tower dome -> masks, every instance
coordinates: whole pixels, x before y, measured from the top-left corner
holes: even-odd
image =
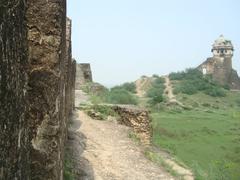
[[[212,46],[212,51],[214,56],[233,56],[233,53],[234,49],[231,41],[226,39],[225,38],[223,35],[219,35],[221,36],[216,40],[215,41],[213,45]]]

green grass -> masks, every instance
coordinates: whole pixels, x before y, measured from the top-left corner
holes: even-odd
[[[97,114],[98,121],[99,120],[107,120],[109,116],[115,117],[117,120],[119,117],[119,115],[113,110],[111,106],[103,105],[97,105],[96,104],[92,105],[82,106],[81,109],[87,113],[87,114],[91,116],[92,111],[93,112]]]
[[[177,97],[184,103],[192,106],[195,108],[187,111],[185,110],[179,112],[171,111],[165,111],[152,113],[153,125],[153,141],[155,145],[165,149],[178,159],[182,161],[192,169],[197,179],[208,180],[216,180],[220,179],[225,180],[231,179],[236,180],[240,179],[240,122],[239,101],[240,93],[233,92],[229,92],[226,97],[218,98],[214,98],[204,94],[199,93],[199,94],[190,96],[181,94]]]
[[[134,141],[135,143],[140,144],[141,143],[140,139],[136,133],[132,132],[130,132],[128,136],[128,137]]]
[[[136,93],[136,86],[134,82],[130,82],[132,83],[125,83],[121,85],[113,87],[113,88],[110,89],[112,90],[125,90],[132,93]]]
[[[129,104],[136,105],[138,104],[138,100],[136,96],[130,92],[123,89],[113,89],[108,92],[104,94],[103,98],[104,102],[112,104]]]
[[[70,151],[66,148],[65,151],[64,167],[64,180],[73,180],[75,179],[72,171],[73,167],[72,169],[73,164],[72,166],[72,160]]]
[[[89,93],[90,96],[90,100],[92,104],[99,104],[103,103],[116,104],[126,104],[137,105],[138,103],[138,98],[135,94],[130,91],[131,90],[132,90],[133,91],[132,87],[128,87],[128,86],[129,85],[126,83],[124,84],[124,88],[121,86],[117,86],[109,90],[105,90],[97,94]],[[128,92],[127,88],[131,89],[129,91]],[[129,86],[131,86],[131,83],[128,83],[130,84]],[[126,85],[127,87],[125,87]]]
[[[178,178],[179,179],[183,179],[183,177],[175,171],[174,171],[172,167],[166,163],[164,159],[157,153],[154,152],[150,150],[145,150],[144,155],[151,161],[163,167],[165,167],[163,168],[173,176]]]

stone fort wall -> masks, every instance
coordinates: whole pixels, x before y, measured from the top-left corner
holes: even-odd
[[[1,121],[0,132],[0,179],[63,179],[63,170],[64,146],[67,130],[68,120],[73,108],[74,93],[76,66],[76,62],[72,60],[71,49],[71,21],[66,18],[66,0],[55,1],[23,0],[9,0],[0,4],[0,64],[0,117]]]
[[[28,135],[30,131],[28,124],[28,122],[25,117],[28,108],[27,91],[27,85],[28,81],[27,72],[28,67],[27,34],[25,15],[26,11],[26,6],[23,0],[16,1],[10,0],[8,1],[1,1],[0,6],[0,153],[0,179],[21,179],[24,177],[29,180],[29,147],[30,145]]]
[[[89,82],[93,82],[91,67],[89,63],[81,63],[76,65],[76,90],[80,90],[82,85],[83,85]]]

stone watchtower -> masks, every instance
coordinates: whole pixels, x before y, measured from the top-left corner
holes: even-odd
[[[232,60],[234,49],[232,44],[230,40],[225,39],[223,35],[222,35],[213,43],[212,48],[213,57],[208,58],[205,62],[198,67],[198,68],[204,75],[208,74],[212,75],[213,79],[223,86],[226,85],[233,89],[240,89],[240,80],[238,76],[236,71],[232,69]]]

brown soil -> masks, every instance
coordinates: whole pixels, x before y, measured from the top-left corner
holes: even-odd
[[[103,121],[93,120],[82,111],[78,111],[78,118],[76,118],[76,121],[81,121],[81,125],[78,131],[84,134],[86,138],[86,148],[82,155],[83,158],[88,160],[92,167],[94,171],[94,179],[99,180],[154,180],[163,179],[169,180],[173,178],[161,168],[150,161],[144,156],[143,151],[138,144],[132,141],[129,137],[130,130],[128,127],[124,126],[118,124],[113,121]]]

